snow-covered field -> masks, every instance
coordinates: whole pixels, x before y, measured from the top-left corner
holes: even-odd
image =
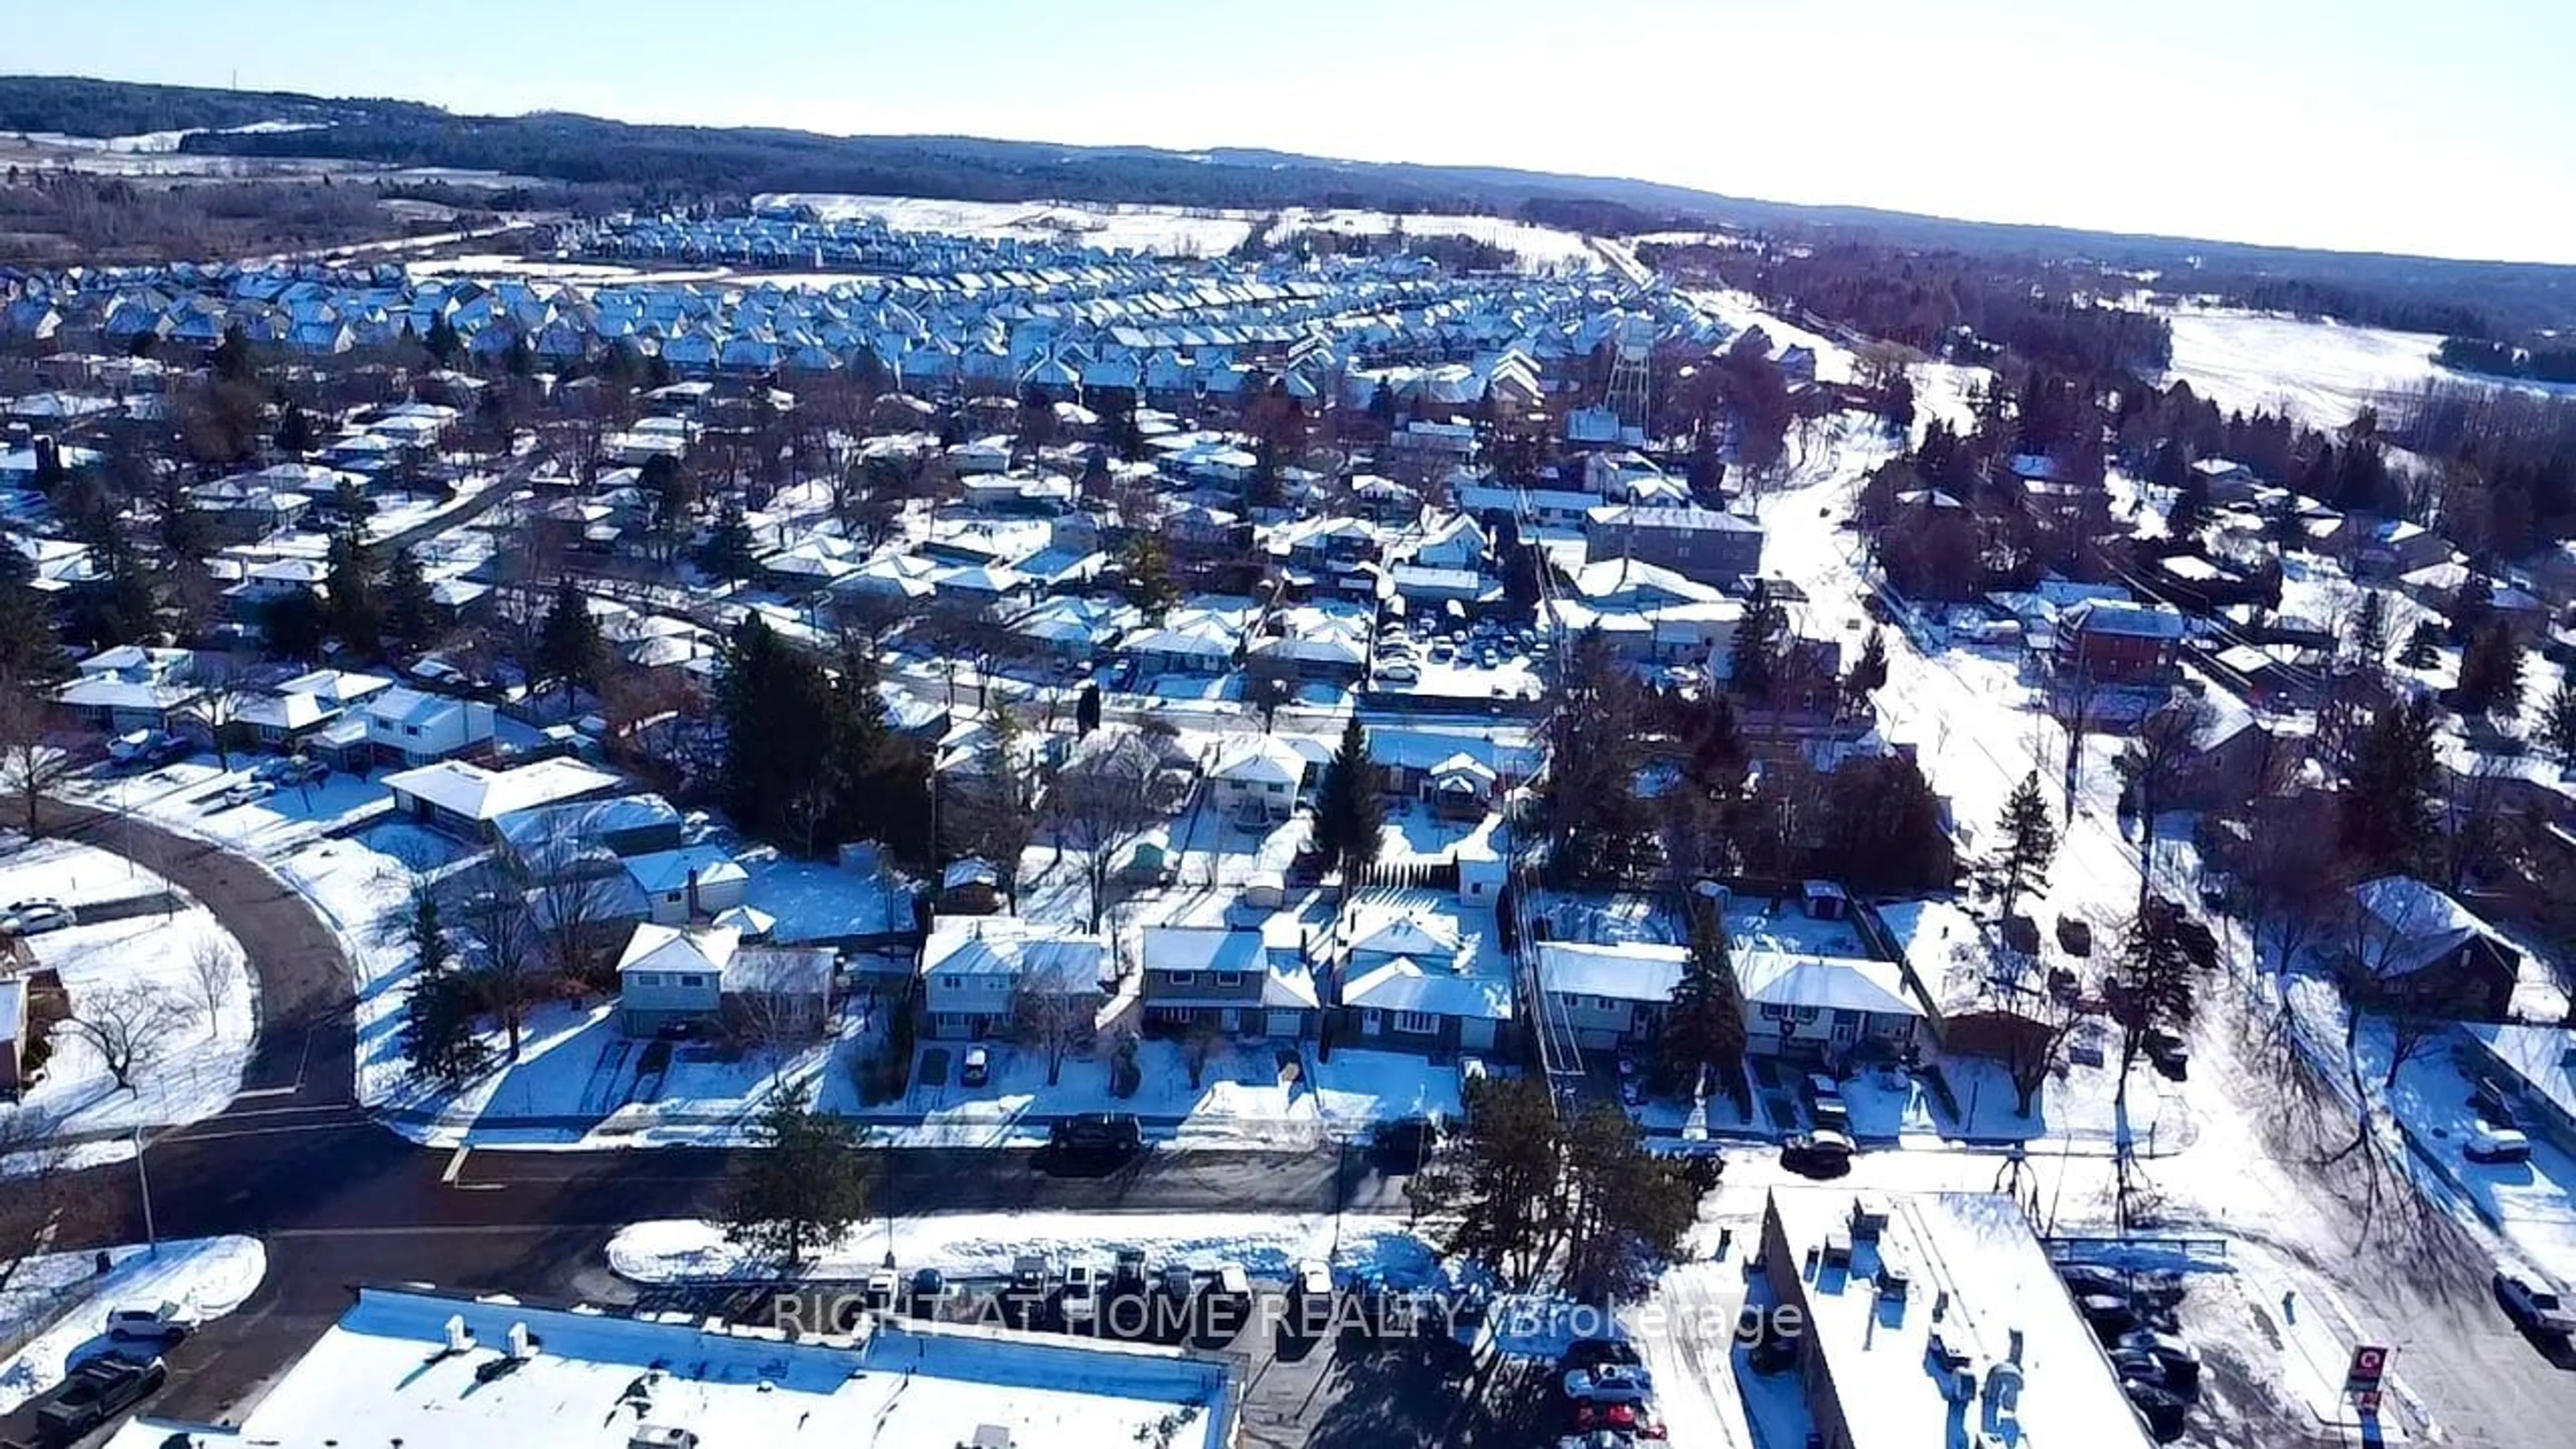
[[[2432,376],[2462,377],[2438,367],[2432,358],[2440,337],[2252,313],[2188,310],[2168,314],[2173,346],[2168,381],[2180,379],[2227,411],[2284,410],[2311,425],[2332,428],[2350,420],[2361,407],[2410,390]]]
[[[1253,217],[1248,213],[1073,202],[990,202],[813,193],[779,193],[754,198],[758,208],[806,206],[827,219],[876,218],[895,230],[993,238],[1008,237],[1061,241],[1107,249],[1125,249],[1167,256],[1221,256],[1240,244],[1250,233]]]
[[[1078,1255],[1106,1263],[1119,1249],[1141,1249],[1157,1262],[1180,1262],[1202,1271],[1233,1262],[1255,1275],[1278,1277],[1301,1259],[1329,1260],[1342,1270],[1379,1272],[1393,1282],[1427,1281],[1437,1266],[1431,1248],[1398,1218],[1360,1215],[1300,1214],[1068,1214],[1014,1213],[942,1215],[894,1220],[890,1245],[901,1271],[936,1268],[952,1278],[1006,1277],[1019,1254],[1042,1254],[1058,1261]],[[770,1271],[725,1242],[721,1225],[691,1219],[641,1222],[619,1230],[607,1249],[612,1270],[635,1282],[660,1283],[726,1278]],[[858,1278],[881,1267],[890,1242],[884,1220],[863,1223],[805,1267],[807,1277]]]
[[[204,907],[181,895],[171,909],[75,926],[26,938],[37,967],[59,973],[73,1017],[96,1022],[95,1035],[61,1022],[50,1030],[42,1079],[15,1105],[0,1105],[0,1123],[45,1134],[96,1135],[196,1121],[222,1110],[239,1086],[255,1032],[254,990],[240,946]],[[0,901],[50,896],[80,907],[168,892],[168,883],[145,867],[84,843],[47,839],[18,846],[0,860]],[[101,1046],[131,1043],[133,1091],[117,1086]]]
[[[1297,230],[1317,230],[1357,236],[1386,235],[1399,227],[1409,235],[1459,235],[1514,252],[1529,270],[1559,267],[1588,268],[1598,266],[1598,258],[1582,235],[1566,230],[1499,217],[1440,215],[1398,215],[1383,212],[1292,208],[1282,212],[1264,240],[1276,241]]]
[[[255,1291],[266,1273],[266,1252],[259,1240],[243,1237],[163,1241],[156,1251],[135,1245],[108,1250],[115,1264],[104,1278],[96,1274],[93,1251],[42,1255],[23,1261],[0,1296],[0,1349],[10,1355],[0,1362],[0,1413],[8,1412],[59,1381],[67,1369],[106,1351],[105,1316],[118,1308],[179,1304],[185,1321],[200,1324],[233,1312]]]

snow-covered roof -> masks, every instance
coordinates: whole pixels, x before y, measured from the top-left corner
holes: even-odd
[[[748,880],[750,874],[728,853],[711,845],[698,845],[630,857],[624,862],[627,875],[648,894],[666,894],[687,889],[693,875],[699,888]]]
[[[1536,970],[1541,990],[1562,995],[1593,996],[1636,1002],[1668,1002],[1688,966],[1689,952],[1684,946],[1647,942],[1608,944],[1550,941],[1538,944]]]
[[[612,788],[620,778],[569,759],[547,759],[503,771],[492,771],[465,761],[445,760],[382,777],[385,787],[466,819],[491,822],[509,814]]]
[[[722,974],[741,943],[739,933],[727,927],[680,927],[644,922],[637,924],[615,968],[621,977],[633,970],[696,972]]]
[[[1513,992],[1509,979],[1462,973],[1443,961],[1427,967],[1408,957],[1400,957],[1350,978],[1341,992],[1344,1006],[1385,1011],[1407,1011],[1458,1018],[1506,1021],[1513,1018]]]
[[[1393,916],[1373,930],[1353,940],[1349,948],[1352,956],[1391,957],[1418,957],[1428,960],[1446,961],[1456,955],[1460,945],[1458,933],[1445,922],[1417,920],[1407,916]]]
[[[1141,961],[1145,970],[1173,972],[1253,972],[1267,968],[1267,945],[1258,930],[1157,925],[1144,931]]]
[[[2413,877],[2393,874],[2352,887],[2352,900],[2380,927],[2380,944],[2361,953],[2363,968],[2381,976],[2406,976],[2446,956],[2474,937],[2497,939],[2489,925],[2443,891]]]
[[[1905,1193],[1875,1200],[1887,1221],[1874,1238],[1852,1230],[1856,1196],[1849,1188],[1781,1187],[1770,1190],[1768,1211],[1778,1219],[1791,1263],[1803,1262],[1832,1239],[1850,1248],[1848,1262],[1824,1262],[1800,1283],[1805,1317],[1801,1353],[1818,1355],[1842,1407],[1845,1441],[1854,1449],[1892,1449],[1984,1439],[2036,1449],[2146,1449],[2150,1438],[2131,1410],[2123,1389],[2012,1196],[2004,1193]],[[1995,1373],[2017,1357],[2021,1388],[2005,1420],[2016,1433],[1982,1435]],[[1949,1375],[1933,1371],[1935,1341],[1945,1357],[1972,1375],[1977,1397],[1964,1412],[1968,1438],[1958,1438],[1962,1411],[1944,1392]],[[1909,1278],[1910,1302],[1897,1314],[1879,1287],[1882,1266]],[[1927,1307],[1937,1299],[1948,1306],[1937,1315]]]
[[[356,1306],[320,1338],[240,1423],[244,1444],[402,1443],[411,1449],[625,1449],[647,1425],[685,1431],[706,1447],[872,1445],[885,1449],[945,1449],[987,1441],[1060,1449],[1127,1449],[1149,1440],[1181,1449],[1218,1449],[1236,1424],[1236,1374],[1228,1363],[1174,1349],[982,1327],[867,1318],[852,1337],[800,1336],[683,1315],[663,1321],[363,1287]],[[138,1419],[112,1441],[123,1449],[158,1449],[173,1428]],[[501,1370],[516,1325],[531,1347],[515,1367]],[[452,1323],[458,1320],[470,1348],[446,1353]]]
[[[1772,950],[1736,952],[1733,962],[1743,998],[1748,1004],[1914,1016],[1924,1015],[1922,1008],[1905,989],[1900,968],[1895,963],[1857,957],[1827,957]]]
[[[1102,939],[1068,928],[1037,924],[1009,916],[944,919],[935,924],[922,952],[922,975],[1033,975],[1060,981],[1069,987],[1083,987],[1102,982],[1110,962]]]
[[[1295,749],[1275,736],[1262,735],[1250,737],[1228,746],[1212,763],[1208,772],[1211,778],[1252,783],[1278,783],[1293,787],[1302,780],[1305,761]]]

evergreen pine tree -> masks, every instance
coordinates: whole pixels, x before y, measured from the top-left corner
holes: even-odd
[[[717,519],[710,531],[700,554],[699,566],[712,576],[737,581],[749,578],[758,570],[754,554],[754,537],[739,499],[728,497],[720,507]]]
[[[388,567],[383,593],[384,637],[406,648],[416,649],[425,645],[435,633],[437,620],[434,601],[415,552],[405,548],[395,554]]]
[[[1694,894],[1689,903],[1690,924],[1689,957],[1682,976],[1676,983],[1658,1036],[1656,1070],[1664,1090],[1694,1097],[1704,1079],[1731,1099],[1740,1100],[1748,1031],[1740,984],[1734,972],[1724,926],[1712,901]]]
[[[1140,533],[1129,541],[1122,558],[1127,599],[1151,620],[1159,621],[1179,601],[1180,592],[1171,575],[1168,552],[1158,534]]]
[[[2523,687],[2523,650],[2509,627],[2500,620],[2490,620],[2479,628],[2463,651],[2457,690],[2463,712],[2511,718],[2521,710]]]
[[[325,621],[332,635],[353,651],[370,654],[380,646],[382,622],[378,585],[374,574],[372,549],[354,522],[333,536],[327,556]]]
[[[469,1080],[489,1065],[490,1051],[477,1033],[471,983],[456,968],[434,895],[425,890],[418,894],[407,933],[418,960],[407,1000],[402,1042],[408,1063],[416,1076],[453,1088]]]
[[[1847,673],[1844,683],[1844,693],[1855,707],[1865,703],[1885,684],[1888,672],[1888,662],[1882,630],[1874,625],[1866,635],[1861,654]]]
[[[2491,582],[2482,574],[2470,573],[2454,597],[2447,615],[2450,637],[2455,642],[2466,643],[2486,621],[2492,609],[2493,591]]]
[[[1766,584],[1756,578],[1732,642],[1729,659],[1729,685],[1732,692],[1754,703],[1765,703],[1771,693],[1779,657],[1786,642],[1787,619],[1784,609],[1770,599]]]
[[[597,619],[588,608],[586,597],[576,580],[568,575],[560,579],[554,597],[541,626],[536,652],[540,676],[560,683],[567,709],[571,706],[576,687],[597,688],[608,652]]]
[[[31,561],[15,547],[0,547],[0,689],[31,692],[65,679],[71,672],[70,662],[61,648],[55,616],[48,595],[34,587],[35,570]]]
[[[313,425],[308,415],[296,403],[288,402],[281,411],[274,440],[277,450],[291,458],[299,459],[313,450],[315,441]]]
[[[2004,842],[1996,867],[2002,891],[2002,915],[2009,920],[2021,891],[2039,883],[2048,870],[2057,847],[2056,831],[2036,771],[2031,771],[2008,797],[1998,826]]]
[[[2378,589],[2366,589],[2355,617],[2349,641],[2353,661],[2364,671],[2375,674],[2382,668],[2388,647],[2388,626],[2385,597]]]
[[[434,362],[441,368],[451,367],[462,351],[461,340],[448,316],[442,311],[433,316],[424,344],[425,349]]]
[[[2400,666],[2409,669],[2423,669],[2431,667],[2438,662],[2441,633],[2438,627],[2428,620],[2417,625],[2410,633],[2396,661]]]
[[[874,1184],[870,1161],[861,1150],[860,1127],[847,1117],[814,1110],[806,1083],[796,1081],[778,1089],[753,1127],[754,1146],[744,1155],[746,1166],[729,1184],[721,1215],[727,1239],[788,1270],[804,1264],[808,1254],[841,1238],[867,1211]]]
[[[2340,834],[2345,851],[2372,874],[2415,870],[2423,861],[2437,836],[2433,798],[2438,769],[2435,713],[2429,700],[2418,694],[2378,709],[2357,745],[2341,802]]]
[[[1338,867],[1346,894],[1354,890],[1377,859],[1382,846],[1386,809],[1365,731],[1355,715],[1347,721],[1337,751],[1328,764],[1320,786],[1314,833],[1315,847]]]
[[[2543,733],[2545,743],[2561,764],[2562,769],[2576,771],[2576,681],[2563,677],[2549,702]]]

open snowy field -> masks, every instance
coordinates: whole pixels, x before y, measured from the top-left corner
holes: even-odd
[[[254,990],[240,946],[207,911],[145,867],[84,843],[48,840],[24,844],[0,860],[0,901],[50,897],[81,908],[128,900],[142,909],[29,937],[24,943],[37,969],[58,973],[72,1020],[59,1022],[48,1031],[42,1078],[16,1105],[0,1105],[0,1125],[53,1135],[99,1135],[196,1121],[222,1110],[239,1086],[255,1030]],[[132,1088],[118,1086],[111,1056],[125,1057]]]
[[[1069,242],[1111,250],[1125,249],[1167,256],[1217,256],[1229,252],[1251,233],[1251,214],[1081,202],[987,202],[813,193],[781,193],[759,195],[753,204],[760,208],[806,206],[827,219],[876,218],[895,230],[993,238],[1012,237]]]
[[[156,1251],[135,1245],[108,1250],[115,1266],[101,1278],[91,1251],[33,1256],[21,1263],[0,1296],[0,1373],[0,1413],[8,1412],[61,1380],[66,1370],[106,1351],[105,1316],[117,1308],[178,1304],[184,1320],[198,1325],[236,1310],[257,1288],[266,1273],[264,1245],[251,1237],[163,1241]]]
[[[1357,236],[1385,235],[1400,227],[1408,234],[1462,236],[1515,252],[1528,270],[1563,266],[1595,268],[1600,261],[1583,236],[1576,232],[1499,217],[1440,215],[1399,215],[1381,212],[1292,208],[1283,212],[1264,239],[1274,242],[1297,230],[1318,230]]]
[[[2168,313],[2174,352],[2166,381],[2187,380],[2196,392],[2228,410],[2281,409],[2311,425],[2332,428],[2349,421],[2361,407],[2408,393],[2430,379],[2531,391],[2566,392],[2571,389],[2481,377],[2444,368],[2435,361],[2440,336],[2242,312],[2187,310]]]

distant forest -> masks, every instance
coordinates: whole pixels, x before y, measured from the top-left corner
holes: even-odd
[[[558,112],[506,118],[460,116],[417,103],[144,85],[54,77],[0,77],[0,128],[96,137],[191,129],[183,150],[248,156],[307,157],[493,172],[568,184],[633,205],[674,205],[774,191],[850,192],[997,201],[1070,200],[1273,211],[1296,207],[1489,214],[1607,235],[1728,227],[1833,255],[1843,246],[2033,264],[2068,262],[2126,275],[2136,289],[2525,347],[2553,330],[2576,335],[2576,268],[2367,255],[1949,220],[1865,208],[1803,206],[1746,199],[1631,179],[1550,174],[1495,167],[1357,163],[1251,149],[1187,155],[1148,147],[1086,147],[954,137],[833,137],[792,130],[633,125]],[[2065,317],[2044,307],[2012,323],[2087,366],[2139,357],[2159,344],[2147,336],[2038,337]],[[225,132],[264,120],[324,123],[306,131]],[[1846,298],[1855,314],[1888,305]],[[1959,279],[1926,279],[1927,297]],[[1818,296],[1831,289],[1812,276],[1801,283]]]

